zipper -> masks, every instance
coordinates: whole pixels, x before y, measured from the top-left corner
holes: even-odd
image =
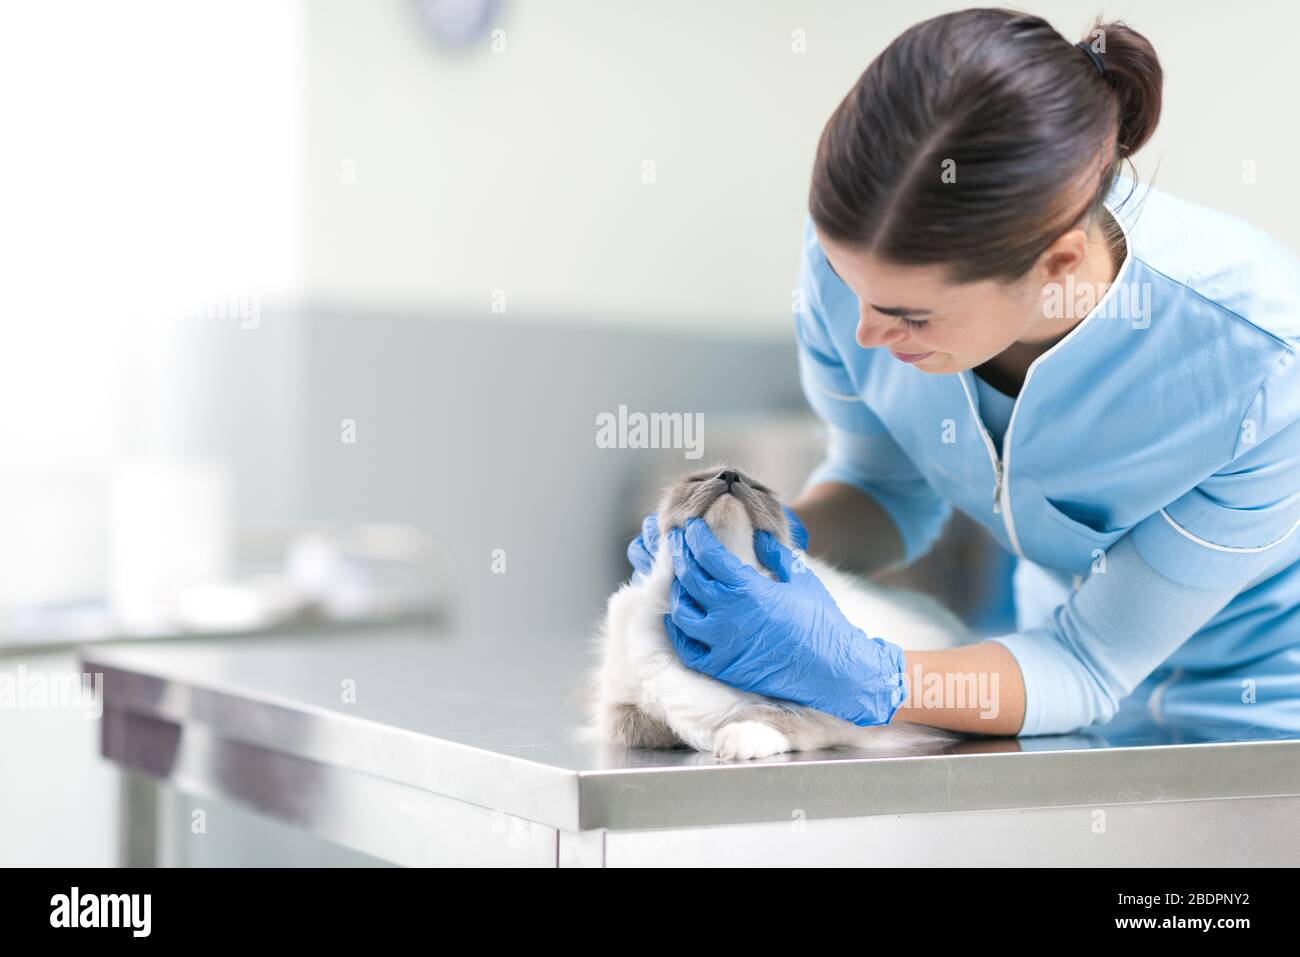
[[[1074,334],[1093,313],[1087,317],[1059,343],[1033,361],[1028,368],[1013,406],[1003,438],[1003,452],[1000,457],[991,436],[978,414],[978,409],[966,380],[966,375],[975,373],[962,372],[958,374],[973,417],[978,426],[993,467],[995,479],[993,513],[1001,515],[1008,540],[1015,555],[1025,558],[1021,545],[1010,506],[1008,474],[1014,424],[1023,398],[1035,370],[1039,364]]]
[[[992,507],[994,514],[1004,514],[1004,525],[1008,516],[1004,511],[1003,494],[1005,486],[1005,462],[999,455],[991,436],[978,413],[978,409],[966,380],[966,372],[961,372],[958,376],[974,420],[978,428],[990,460],[994,475],[994,489]],[[1016,543],[1008,528],[1008,540]]]
[[[1006,473],[1009,466],[1013,429],[1021,402],[1030,382],[1034,370],[1038,363],[1054,350],[1050,350],[1033,361],[1028,368],[1013,406],[1003,438],[1003,456],[1002,465],[1003,473],[1002,490],[1008,501],[1004,516],[1004,522],[1013,551],[1020,557],[1024,557],[1013,516],[1009,507],[1009,482],[1006,478]],[[1081,322],[1069,335],[1073,335],[1082,324]]]
[[[1024,558],[1010,506],[1008,471],[1013,430],[1022,399],[1038,366],[1073,338],[1094,316],[1102,314],[1101,310],[1114,293],[1122,278],[1126,276],[1133,257],[1132,238],[1122,219],[1107,202],[1104,206],[1122,232],[1125,243],[1125,256],[1110,285],[1081,321],[1062,339],[1036,358],[1028,367],[1012,410],[1003,438],[1003,455],[999,456],[990,434],[978,414],[978,410],[966,378],[975,374],[969,370],[957,373],[973,417],[980,431],[993,468],[995,480],[993,512],[1002,516],[1009,543],[1014,553],[1020,558]]]

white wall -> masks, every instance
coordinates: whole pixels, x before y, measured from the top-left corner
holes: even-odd
[[[6,700],[0,706],[0,867],[110,867],[119,861],[118,828],[120,771],[100,756],[101,724],[89,707],[15,707],[16,698],[27,693],[18,686],[38,684],[52,688],[69,676],[82,672],[73,651],[0,655],[0,680],[6,687]]]
[[[108,485],[114,464],[121,456],[225,457],[231,445],[222,435],[248,432],[248,399],[262,387],[269,422],[291,407],[294,342],[270,319],[251,329],[241,310],[254,305],[261,314],[300,294],[303,25],[301,0],[268,4],[250,0],[122,0],[73,0],[54,4],[6,3],[0,7],[0,77],[5,143],[0,180],[0,250],[6,298],[0,316],[0,449],[0,604],[98,597],[105,586]],[[262,457],[264,466],[288,471],[291,461],[273,454]]]
[[[252,484],[236,492],[265,513],[290,503],[292,421],[296,342],[274,319],[271,303],[297,297],[304,216],[300,205],[302,1],[241,0],[62,0],[54,4],[7,2],[0,6],[0,98],[4,143],[0,161],[0,255],[4,294],[0,319],[0,669],[75,670],[73,653],[17,654],[5,648],[7,614],[14,606],[102,597],[108,579],[109,487],[115,464],[124,456],[225,458],[232,468],[255,458],[262,471],[243,469]],[[25,710],[0,706],[0,865],[108,865],[116,860],[117,771],[98,757],[98,723],[67,711]],[[239,306],[259,302],[265,322],[245,329]]]
[[[309,288],[317,301],[410,307],[456,307],[465,315],[488,315],[493,289],[503,289],[510,314],[724,325],[734,331],[786,333],[811,156],[825,118],[870,59],[904,28],[930,15],[972,4],[930,3],[884,4],[853,0],[602,3],[587,0],[505,1],[505,52],[447,52],[422,33],[413,3],[396,0],[315,0],[309,6]],[[1300,133],[1285,98],[1300,86],[1294,39],[1300,31],[1300,6],[1265,2],[1052,0],[1025,5],[1050,19],[1069,38],[1082,38],[1096,13],[1127,21],[1152,39],[1167,69],[1166,110],[1159,132],[1138,159],[1161,188],[1250,219],[1300,250],[1289,159],[1300,153]],[[645,158],[657,163],[655,185],[640,181]],[[1242,183],[1242,162],[1256,161],[1258,182]],[[791,52],[794,30],[805,30],[807,53]]]

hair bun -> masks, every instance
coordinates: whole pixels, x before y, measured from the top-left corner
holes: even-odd
[[[1161,113],[1163,78],[1163,71],[1152,44],[1144,36],[1120,21],[1105,23],[1097,21],[1082,42],[1098,55],[1104,67],[1104,79],[1116,94],[1119,105],[1118,155],[1122,159],[1136,153],[1153,135]]]

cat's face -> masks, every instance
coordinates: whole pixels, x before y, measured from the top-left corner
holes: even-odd
[[[725,540],[735,538],[736,534],[761,530],[770,532],[785,545],[790,545],[788,522],[779,501],[770,489],[740,471],[723,466],[688,474],[665,491],[658,508],[658,518],[661,535],[674,527],[684,526],[687,520],[693,517],[702,518],[718,538]]]

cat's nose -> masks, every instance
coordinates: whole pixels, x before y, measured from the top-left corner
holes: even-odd
[[[717,475],[715,479],[726,482],[728,490],[734,485],[740,482],[740,476],[738,472],[731,470],[724,470]]]

